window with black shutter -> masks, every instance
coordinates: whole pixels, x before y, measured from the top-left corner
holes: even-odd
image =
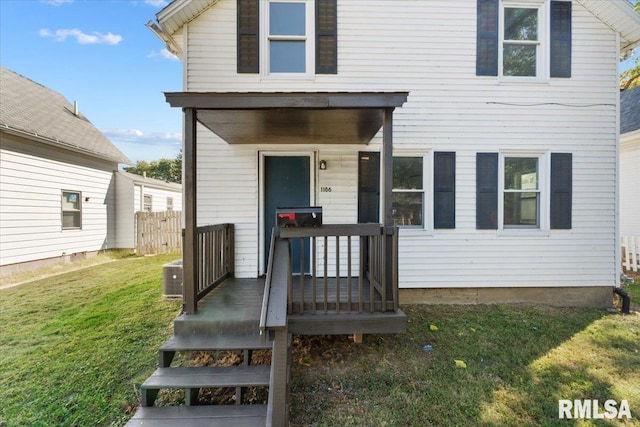
[[[451,229],[455,228],[455,152],[434,152],[434,229]]]
[[[286,73],[304,73],[337,74],[337,0],[316,0],[315,3],[302,1],[237,0],[237,73],[261,73],[267,74]],[[315,35],[310,32],[315,25]],[[315,48],[308,43],[315,43]],[[261,65],[266,68],[261,70]]]
[[[477,0],[476,74],[480,76],[498,76],[505,79],[520,81],[525,80],[543,81],[549,78],[571,78],[572,46],[572,9],[570,1],[553,0],[549,2],[540,0],[525,3],[512,0]]]

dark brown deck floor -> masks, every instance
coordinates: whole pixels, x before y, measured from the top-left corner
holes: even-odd
[[[314,311],[313,297],[314,291],[312,279],[306,275],[304,279],[304,314],[300,314],[300,277],[296,276],[292,285],[293,291],[293,313],[289,316],[293,321],[289,331],[295,334],[316,334],[391,333],[403,332],[406,317],[402,311],[393,311],[393,304],[390,300],[386,302],[387,311],[381,312],[382,302],[379,294],[374,293],[374,313],[370,313],[370,289],[368,281],[363,280],[362,295],[358,278],[351,278],[351,302],[348,301],[349,285],[347,278],[342,278],[338,281],[334,278],[327,278],[328,305],[324,305],[325,283],[323,278],[316,279],[315,293],[316,298]],[[258,333],[264,286],[264,278],[244,279],[233,278],[226,281],[207,295],[198,304],[198,312],[190,316],[181,315],[175,320],[174,331],[175,336],[191,337],[195,336],[210,337],[221,335],[252,335]],[[338,311],[334,302],[338,283],[341,303]]]

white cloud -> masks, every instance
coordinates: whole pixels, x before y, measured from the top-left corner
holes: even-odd
[[[41,0],[41,2],[46,4],[55,6],[59,6],[66,3],[71,3],[75,0]]]
[[[39,31],[39,36],[46,38],[52,38],[56,41],[60,42],[64,41],[69,37],[74,37],[79,44],[98,44],[117,45],[124,39],[119,35],[115,35],[110,32],[106,34],[95,32],[88,34],[78,29],[59,29],[54,32],[46,28]]]
[[[181,145],[182,137],[180,133],[170,132],[154,132],[146,133],[138,129],[108,129],[101,132],[110,139],[123,142],[144,144],[151,145],[158,143],[165,143]]]
[[[165,7],[168,3],[167,1],[163,0],[144,0],[144,3],[151,6],[156,7]]]
[[[168,50],[168,49],[164,48],[159,51],[153,51],[148,54],[147,57],[153,59],[166,59],[170,60],[179,61],[179,58],[173,54]]]

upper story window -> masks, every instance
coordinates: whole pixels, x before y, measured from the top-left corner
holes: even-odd
[[[288,2],[271,0],[268,9],[268,32],[267,36],[268,50],[268,66],[269,74],[276,73],[306,73],[308,61],[311,61],[310,48],[307,44],[307,2]]]
[[[82,196],[80,192],[70,191],[62,191],[62,201],[61,205],[62,207],[61,211],[62,215],[62,229],[80,229],[82,226],[82,206],[81,204]]]
[[[237,69],[238,73],[259,73],[263,75],[312,75],[315,69],[316,74],[337,74],[337,0],[237,0]]]
[[[502,76],[535,77],[543,74],[540,69],[544,61],[541,54],[544,50],[542,44],[542,37],[539,27],[541,8],[529,7],[505,7],[503,11],[502,52]]]
[[[550,78],[559,77],[571,77],[571,28],[572,14],[570,1],[528,0],[477,0],[477,28],[476,75],[497,76],[508,81],[546,81]]]

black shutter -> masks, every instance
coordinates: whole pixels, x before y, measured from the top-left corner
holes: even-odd
[[[498,36],[499,0],[477,0],[477,41],[476,64],[476,75],[481,76],[498,76]]]
[[[551,174],[550,197],[550,225],[551,229],[571,229],[572,225],[572,153],[551,153]]]
[[[380,152],[359,152],[358,159],[358,223],[379,223],[380,199]]]
[[[498,153],[477,153],[476,170],[476,229],[497,229],[498,185]]]
[[[550,31],[550,77],[562,77],[566,78],[571,77],[572,35],[572,5],[570,1],[551,1],[551,8]]]
[[[337,0],[316,0],[316,74],[337,74]]]
[[[434,152],[434,228],[439,229],[455,229],[455,152]]]
[[[259,73],[259,0],[237,0],[237,73]]]

